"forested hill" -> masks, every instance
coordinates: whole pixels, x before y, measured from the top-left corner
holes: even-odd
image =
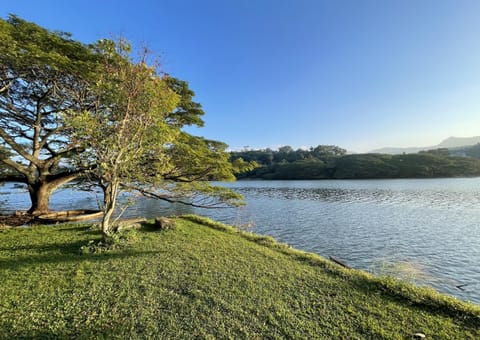
[[[240,178],[279,179],[363,179],[386,178],[426,178],[449,177],[471,177],[480,176],[480,160],[475,158],[451,156],[448,149],[433,150],[414,154],[391,155],[385,154],[355,154],[347,155],[345,150],[336,146],[320,146],[306,150],[293,150],[290,146],[281,147],[278,151],[269,149],[239,151],[231,153],[232,160],[241,158],[247,161],[255,161],[260,165],[256,169],[236,176]]]
[[[467,146],[449,149],[450,151],[450,155],[455,156],[462,156],[467,157],[476,158],[480,159],[480,143],[471,146]]]

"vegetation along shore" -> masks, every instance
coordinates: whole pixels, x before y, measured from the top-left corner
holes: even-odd
[[[286,180],[345,179],[367,179],[418,178],[465,177],[480,177],[480,144],[469,147],[448,149],[444,148],[408,154],[385,154],[377,153],[355,154],[347,154],[346,150],[334,145],[320,145],[307,150],[299,149],[295,150],[289,146],[282,147],[277,150],[267,149],[236,151],[230,153],[233,160],[255,161],[259,166],[246,172],[237,174],[237,179],[247,178]]]
[[[360,271],[346,269],[316,255],[296,250],[267,237],[244,232],[198,216],[186,216],[174,219],[175,228],[170,230],[156,230],[153,221],[145,222],[140,229],[128,229],[116,234],[115,246],[104,249],[97,243],[102,237],[101,231],[85,224],[71,224],[0,230],[0,264],[2,274],[0,278],[0,338],[46,338],[50,337],[113,338],[159,337],[166,338],[303,338],[395,339],[411,338],[419,332],[432,339],[474,339],[480,337],[480,308],[437,293],[429,289],[415,287],[388,277],[378,278]]]

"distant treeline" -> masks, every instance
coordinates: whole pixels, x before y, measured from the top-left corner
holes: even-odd
[[[425,178],[448,177],[469,177],[480,176],[480,160],[468,155],[464,151],[458,150],[461,156],[452,156],[450,150],[444,149],[425,151],[414,154],[391,155],[385,154],[346,154],[346,150],[336,146],[326,145],[321,145],[307,150],[295,150],[289,146],[280,147],[278,151],[269,149],[237,151],[231,153],[232,160],[241,158],[247,161],[255,161],[260,165],[255,169],[237,176],[239,178],[280,179],[362,179],[385,178]],[[480,144],[476,150],[472,148],[471,153],[480,152]]]

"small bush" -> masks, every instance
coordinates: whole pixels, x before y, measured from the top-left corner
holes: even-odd
[[[92,240],[85,245],[80,248],[80,253],[82,254],[103,253],[114,250],[120,249],[132,244],[136,243],[138,240],[138,234],[135,230],[131,229],[127,229],[121,231],[115,232],[108,236],[106,240],[96,242]]]

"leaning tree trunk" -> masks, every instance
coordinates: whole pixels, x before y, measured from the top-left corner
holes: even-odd
[[[104,195],[104,215],[102,221],[102,230],[103,240],[106,241],[108,236],[111,234],[111,230],[110,221],[115,209],[118,189],[118,183],[108,183],[103,187]]]

